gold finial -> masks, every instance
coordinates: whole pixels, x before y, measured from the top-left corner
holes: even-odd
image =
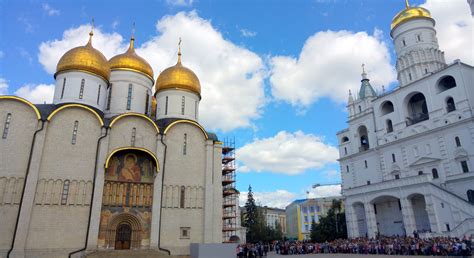
[[[406,4],[406,8],[407,10],[410,6],[408,0],[405,0]]]
[[[91,25],[91,30],[89,34],[90,38],[89,36],[89,40],[88,45],[91,45],[92,43],[92,37],[94,34],[93,32],[94,28],[94,18],[92,18]]]
[[[179,37],[178,50],[178,64],[181,64],[181,41],[182,43],[181,37]]]
[[[362,72],[365,73],[365,64],[363,64],[361,65],[362,69]]]
[[[363,80],[367,79],[367,74],[365,70],[365,64],[360,65],[362,66],[362,74],[361,75]]]
[[[134,48],[134,43],[135,37],[134,39],[135,29],[135,22],[133,22],[132,28],[132,32],[130,40],[130,43],[129,50],[133,50]]]

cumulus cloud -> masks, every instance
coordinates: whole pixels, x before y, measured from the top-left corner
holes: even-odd
[[[60,10],[56,9],[52,7],[48,4],[47,3],[43,3],[42,6],[44,12],[49,16],[56,16],[60,15]]]
[[[36,104],[51,103],[52,103],[53,99],[54,91],[54,85],[52,84],[26,84],[15,91],[15,95],[26,99]]]
[[[468,63],[472,65],[474,64],[474,19],[470,12],[469,3],[465,0],[453,0],[449,1],[441,0],[427,0],[422,6],[430,11],[436,22],[437,35],[440,47],[441,50],[445,52],[445,57],[447,62],[450,62],[456,59],[460,59],[464,62]]]
[[[334,185],[320,186],[312,189],[308,191],[308,198],[315,198],[326,197],[337,196],[341,196],[341,186],[340,184],[338,185]]]
[[[387,85],[396,80],[396,73],[391,64],[389,51],[381,36],[382,32],[376,29],[372,36],[365,32],[337,31],[329,31],[318,32],[307,39],[298,58],[287,56],[275,56],[270,59],[271,73],[270,78],[272,95],[275,99],[285,101],[295,106],[307,107],[322,97],[328,97],[337,102],[343,102],[347,100],[348,89],[352,89],[355,93],[360,86],[361,64],[365,64],[373,86]]]
[[[166,3],[173,6],[191,6],[193,4],[194,0],[166,0]]]
[[[157,34],[137,48],[137,53],[146,59],[152,66],[157,76],[161,71],[175,64],[177,59],[177,47],[178,39],[182,37],[183,64],[194,71],[200,79],[202,90],[202,100],[200,106],[200,122],[211,130],[217,130],[228,131],[233,129],[251,126],[252,120],[258,118],[265,101],[264,86],[265,67],[262,59],[256,54],[224,38],[220,32],[215,29],[209,21],[201,18],[194,12],[181,12],[175,15],[162,17],[156,24]],[[71,48],[86,44],[90,27],[85,25],[74,28],[65,31],[62,39],[45,42],[40,45],[39,61],[48,73],[54,73],[57,63],[62,55]],[[98,49],[108,58],[126,50],[128,43],[120,34],[103,32],[100,28],[94,31],[93,46]]]
[[[335,163],[338,156],[338,152],[336,148],[323,142],[323,138],[310,134],[306,134],[300,130],[293,133],[284,131],[280,131],[273,137],[261,139],[256,139],[252,142],[238,149],[236,153],[243,165],[238,171],[245,172],[251,171],[260,172],[268,172],[292,175],[300,174],[310,169],[318,169],[323,167],[328,164]]]
[[[278,190],[270,192],[252,192],[257,205],[266,206],[274,208],[278,208],[285,209],[286,206],[296,199],[297,195],[293,193],[286,190]],[[248,192],[241,192],[239,198],[239,205],[244,206],[247,200],[247,196]]]
[[[6,79],[0,77],[0,95],[6,95],[8,92],[8,81],[7,83]]]

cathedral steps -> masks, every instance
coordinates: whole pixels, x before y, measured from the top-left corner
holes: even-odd
[[[190,256],[179,256],[169,255],[165,252],[156,250],[106,250],[102,251],[97,251],[87,254],[86,255],[87,258],[106,258],[110,257],[119,258],[190,258]]]

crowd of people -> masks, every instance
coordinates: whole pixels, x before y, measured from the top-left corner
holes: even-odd
[[[330,242],[318,243],[314,243],[307,241],[277,241],[271,244],[251,244],[239,245],[237,248],[237,257],[242,258],[254,258],[265,257],[269,251],[274,251],[278,254],[285,255],[312,254],[325,253],[371,254],[398,255],[415,255],[438,256],[470,256],[474,247],[474,239],[465,236],[463,239],[446,237],[425,238],[400,236],[386,237],[381,236],[376,238],[368,238],[364,237],[351,239],[337,239]]]

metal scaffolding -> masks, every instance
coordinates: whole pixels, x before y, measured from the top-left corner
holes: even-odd
[[[232,242],[232,237],[236,235],[237,227],[238,198],[239,192],[235,187],[236,177],[235,173],[236,169],[235,162],[235,138],[230,139],[226,138],[223,143],[222,152],[222,175],[223,197],[223,230],[222,228],[223,236],[223,242],[225,243]]]

